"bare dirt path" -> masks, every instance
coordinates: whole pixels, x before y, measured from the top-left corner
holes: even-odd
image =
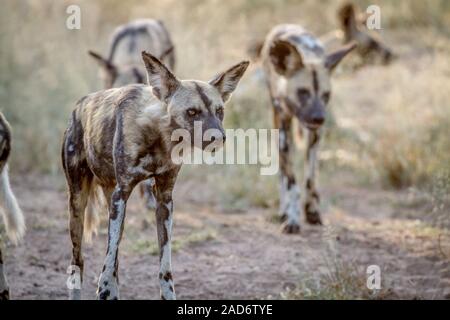
[[[269,220],[276,210],[255,209],[244,213],[224,213],[195,199],[192,192],[195,185],[185,182],[177,185],[175,201],[173,272],[178,298],[182,299],[281,298],[288,288],[295,288],[304,283],[317,283],[336,275],[336,283],[345,283],[347,275],[352,284],[361,283],[363,293],[366,280],[365,270],[368,265],[378,264],[382,271],[383,292],[380,298],[450,298],[450,262],[445,256],[450,257],[449,236],[440,230],[428,227],[421,222],[400,217],[393,202],[398,195],[392,192],[371,191],[330,186],[322,188],[326,201],[324,213],[325,227],[303,226],[301,235],[294,236],[281,234],[279,225]],[[44,176],[28,176],[21,179],[13,179],[14,188],[27,218],[28,232],[24,242],[18,247],[7,245],[5,250],[7,270],[12,289],[12,297],[16,299],[66,299],[66,269],[70,260],[70,246],[67,225],[66,198],[64,185]],[[124,238],[121,245],[120,265],[121,299],[159,299],[158,261],[153,213],[144,209],[138,196],[134,194],[129,202]],[[85,246],[85,280],[82,298],[94,300],[97,277],[101,269],[106,245],[106,224],[103,222],[100,232],[91,245]]]

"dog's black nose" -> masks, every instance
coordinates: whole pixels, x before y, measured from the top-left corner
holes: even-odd
[[[226,140],[226,136],[224,135],[220,135],[222,136],[212,136],[211,138],[211,142],[213,142],[217,140],[215,139],[220,140],[221,138],[222,142],[225,142]]]
[[[323,116],[313,116],[311,119],[311,123],[313,123],[315,125],[322,125],[324,123],[325,119]]]

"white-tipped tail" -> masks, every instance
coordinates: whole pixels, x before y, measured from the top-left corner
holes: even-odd
[[[3,216],[7,234],[11,241],[16,244],[23,236],[26,230],[25,225],[23,214],[18,204],[15,196],[12,191],[10,186],[8,172],[8,167],[6,163],[0,175],[0,198],[1,206],[0,210]]]
[[[105,199],[99,186],[94,182],[91,186],[87,205],[85,210],[84,229],[84,238],[87,243],[90,243],[92,240],[92,235],[97,233],[98,226],[100,222],[100,216],[99,212],[106,207]]]

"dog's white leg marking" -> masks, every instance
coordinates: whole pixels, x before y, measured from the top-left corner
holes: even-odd
[[[118,278],[118,254],[119,246],[123,231],[125,218],[126,204],[129,195],[129,191],[125,191],[123,187],[116,186],[111,198],[109,223],[108,236],[108,247],[103,269],[99,279],[98,290],[97,294],[99,299],[104,300],[108,300],[119,299]]]
[[[299,225],[300,199],[300,189],[296,184],[292,184],[287,176],[283,175],[280,178],[280,213],[283,219],[286,219],[287,225]]]
[[[316,182],[315,180],[317,168],[317,155],[319,146],[320,136],[320,130],[308,130],[307,135],[307,145],[305,167],[305,182],[304,186],[305,190],[305,195],[303,203],[303,210],[307,221],[312,224],[322,224],[319,211],[319,195],[316,189]]]
[[[161,298],[167,300],[172,300],[176,299],[172,275],[171,258],[171,240],[172,232],[173,210],[173,200],[165,203],[162,202],[157,204],[157,209],[156,213],[157,225],[158,240],[160,248],[160,266],[159,277]]]

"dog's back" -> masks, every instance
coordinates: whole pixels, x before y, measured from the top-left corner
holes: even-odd
[[[150,19],[136,20],[127,24],[117,27],[111,38],[108,59],[115,65],[142,65],[141,51],[148,51],[158,57],[172,69],[173,69],[175,62],[173,43],[167,30],[162,21]]]
[[[292,24],[282,24],[273,28],[266,38],[261,52],[261,56],[266,66],[270,59],[268,59],[270,48],[275,40],[284,40],[289,42],[297,48],[297,49],[302,55],[305,60],[321,60],[325,55],[325,51],[321,42],[313,35],[301,26]]]

